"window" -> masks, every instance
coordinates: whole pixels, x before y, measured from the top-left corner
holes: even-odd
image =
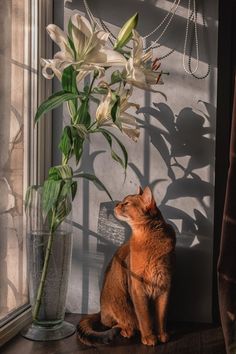
[[[0,334],[0,342],[5,341],[2,335],[5,327],[10,325],[12,320],[20,315],[23,324],[22,316],[29,306],[28,299],[26,261],[25,233],[24,228],[24,207],[23,202],[25,191],[28,185],[34,183],[40,183],[45,174],[45,162],[49,163],[50,157],[45,156],[45,147],[44,140],[50,132],[49,126],[43,124],[35,130],[33,118],[37,105],[48,93],[50,89],[45,79],[41,81],[41,73],[39,69],[39,57],[49,55],[50,49],[47,45],[46,38],[45,25],[51,21],[51,5],[45,0],[41,1],[35,0],[10,0],[0,2],[0,70],[1,80],[0,103],[0,208]],[[51,147],[47,146],[47,152]]]

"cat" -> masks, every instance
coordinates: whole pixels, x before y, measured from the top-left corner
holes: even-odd
[[[100,313],[88,315],[81,319],[77,326],[77,333],[79,340],[88,345],[105,344],[109,343],[120,333],[123,337],[131,338],[137,331],[141,331],[141,340],[144,345],[155,346],[158,341],[164,343],[168,341],[169,337],[166,331],[166,317],[175,257],[175,232],[171,225],[167,224],[156,204],[150,188],[146,187],[143,192],[140,186],[136,195],[129,195],[116,205],[114,211],[117,218],[128,223],[131,227],[132,233],[130,240],[119,247],[106,269],[100,300]],[[99,331],[95,328],[100,322],[104,327],[104,331]]]

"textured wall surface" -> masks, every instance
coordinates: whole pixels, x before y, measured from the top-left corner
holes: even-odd
[[[129,152],[129,166],[125,183],[122,169],[111,159],[104,141],[99,137],[94,137],[86,148],[85,154],[81,169],[88,172],[95,172],[111,192],[114,199],[119,200],[128,194],[135,194],[138,185],[150,185],[158,204],[166,219],[175,226],[177,234],[177,265],[172,294],[170,316],[175,319],[211,322],[213,231],[214,185],[214,150],[217,66],[217,1],[203,1],[199,2],[198,26],[199,40],[199,68],[196,74],[201,76],[206,73],[210,63],[210,73],[203,81],[185,73],[182,65],[184,40],[187,14],[187,1],[183,1],[167,31],[160,41],[162,46],[154,51],[156,56],[161,56],[173,49],[173,54],[162,60],[162,70],[171,72],[169,76],[164,77],[165,85],[157,87],[166,94],[167,100],[160,94],[135,90],[134,100],[142,106],[137,118],[141,126],[141,135],[137,144],[130,141],[125,137],[121,137]],[[74,246],[72,270],[67,305],[69,311],[82,313],[98,311],[100,288],[104,269],[118,245],[129,237],[129,232],[112,217],[112,206],[104,193],[86,181],[80,181],[78,194],[74,208]],[[99,0],[89,2],[94,13],[102,18],[113,32],[117,33],[120,25],[137,10],[140,14],[138,30],[142,35],[148,34],[162,19],[170,7],[170,1],[123,1]],[[83,13],[85,12],[80,0],[65,1],[64,20],[65,24],[70,14],[77,9]],[[54,120],[55,132],[62,125],[59,119],[60,111],[57,111]],[[192,54],[192,66],[196,66],[196,53],[194,48]],[[62,13],[56,13],[55,21],[62,22]],[[58,134],[54,134],[54,147],[58,142]],[[54,149],[54,160],[58,162],[58,153]],[[203,26],[203,11],[207,27]],[[68,119],[64,110],[64,120]],[[157,38],[157,34],[149,39]]]

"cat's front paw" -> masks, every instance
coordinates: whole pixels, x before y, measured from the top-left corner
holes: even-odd
[[[146,336],[142,336],[141,340],[144,345],[153,346],[155,346],[157,343],[157,337],[154,335],[153,334]]]
[[[120,331],[121,336],[125,337],[126,338],[131,338],[134,334],[134,330],[130,328],[122,328],[121,333]]]
[[[160,341],[162,343],[167,343],[169,340],[169,334],[165,332],[161,333],[158,335],[158,341]]]

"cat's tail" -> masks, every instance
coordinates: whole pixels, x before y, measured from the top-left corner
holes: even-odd
[[[102,331],[97,331],[97,330],[93,328],[101,324],[101,318],[100,311],[99,313],[87,315],[81,319],[77,326],[77,335],[81,342],[87,345],[92,346],[98,344],[108,344],[119,334],[121,329],[117,327],[115,327]]]

